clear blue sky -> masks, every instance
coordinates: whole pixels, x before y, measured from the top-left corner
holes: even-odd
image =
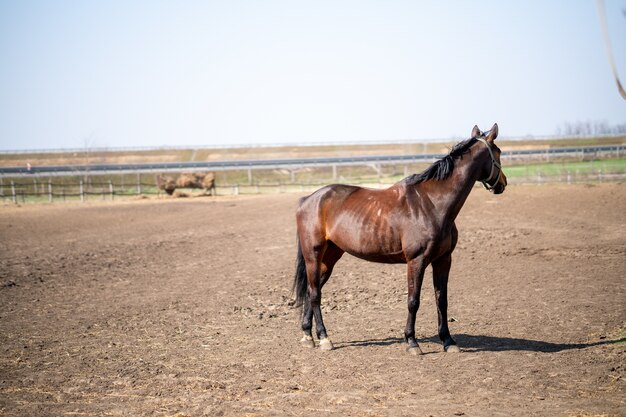
[[[183,145],[259,144],[466,138],[475,123],[485,130],[498,121],[502,137],[553,135],[565,122],[599,121],[615,124],[626,123],[626,102],[618,95],[608,62],[594,0],[528,1],[236,1],[65,1],[0,0],[0,149],[19,149]],[[626,80],[626,0],[606,0],[613,50],[623,85]]]

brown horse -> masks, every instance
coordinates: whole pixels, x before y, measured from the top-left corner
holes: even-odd
[[[455,145],[450,153],[420,174],[412,175],[386,189],[378,190],[338,184],[327,186],[300,200],[296,215],[297,223],[298,251],[294,284],[297,305],[303,305],[302,327],[304,336],[301,342],[305,347],[315,347],[312,335],[313,316],[321,350],[331,350],[333,346],[324,327],[320,305],[322,287],[329,279],[336,263],[345,252],[365,260],[384,263],[406,263],[408,284],[408,316],[405,329],[405,339],[410,353],[421,354],[415,335],[415,318],[419,307],[421,287],[425,270],[430,263],[433,267],[433,278],[438,314],[438,333],[446,352],[458,352],[459,348],[449,333],[447,317],[447,285],[451,262],[451,255],[456,245],[458,236],[455,220],[476,181],[482,181],[486,188],[496,194],[502,193],[508,183],[500,165],[500,151],[494,142],[498,134],[498,127],[495,123],[490,131],[483,133],[475,126],[469,139]]]

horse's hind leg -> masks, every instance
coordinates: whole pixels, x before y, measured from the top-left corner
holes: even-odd
[[[325,329],[322,323],[320,328],[320,321],[316,312],[316,307],[318,310],[321,296],[321,259],[325,250],[326,244],[315,244],[302,238],[300,242],[305,265],[307,282],[307,294],[303,306],[302,328],[304,335],[301,341],[303,346],[313,348],[315,344],[312,337],[313,317],[315,317],[317,324],[318,338],[320,334],[322,328],[324,337],[327,337]]]
[[[313,315],[308,298],[303,304],[303,308],[302,329],[304,334],[301,340],[302,346],[309,348],[315,348],[315,343],[312,336],[312,325]]]
[[[304,303],[302,328],[304,332],[304,336],[302,340],[303,345],[309,347],[313,347],[313,342],[311,333],[313,317],[315,318],[317,335],[320,342],[320,348],[323,350],[333,350],[333,345],[328,336],[323,321],[321,310],[321,298],[322,294],[321,289],[331,276],[335,263],[340,259],[344,252],[331,242],[328,242],[324,250],[320,251],[322,256],[316,256],[314,260],[305,260],[306,262],[308,281],[308,298],[305,304]],[[321,257],[321,262],[317,261]]]
[[[322,260],[321,267],[321,288],[327,282],[331,275],[334,267],[337,261],[341,258],[344,253],[344,251],[337,246],[331,241],[328,241],[328,244]]]
[[[322,259],[321,268],[320,288],[319,293],[320,303],[321,305],[321,289],[331,276],[334,267],[336,263],[342,256],[344,252],[332,242],[329,241],[326,250]],[[319,315],[315,315],[318,335],[320,342],[320,348],[323,350],[333,350],[333,345],[328,336],[324,337],[321,335],[319,325],[325,332],[321,314],[321,307],[318,306]]]
[[[306,259],[306,268],[308,281],[307,298],[305,306],[303,310],[303,317],[302,328],[304,332],[303,345],[308,343],[310,347],[314,346],[311,331],[312,333],[313,318],[315,318],[317,336],[320,341],[320,347],[327,350],[329,341],[325,327],[322,319],[321,308],[321,262],[317,259]],[[321,340],[326,340],[323,344]],[[329,348],[332,349],[332,343]]]

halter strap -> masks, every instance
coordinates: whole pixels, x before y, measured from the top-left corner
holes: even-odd
[[[479,137],[475,139],[479,141],[486,145],[490,155],[492,163],[491,171],[487,179],[481,181],[484,187],[489,191],[493,191],[495,187],[498,183],[501,177],[502,171],[501,164],[496,161],[493,151],[490,144],[483,137]],[[497,174],[495,182],[491,185],[490,182],[494,176],[495,171],[497,167]]]

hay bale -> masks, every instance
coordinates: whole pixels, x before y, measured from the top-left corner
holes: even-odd
[[[177,188],[181,188],[202,189],[206,192],[212,191],[215,187],[215,177],[213,173],[185,173],[180,175],[176,182]]]
[[[211,192],[212,195],[215,189],[215,175],[212,173],[206,173],[203,179],[202,180],[202,185],[205,192]]]
[[[182,173],[175,181],[172,177],[159,175],[157,177],[157,187],[162,190],[163,190],[169,195],[173,195],[175,190],[180,188],[197,189],[202,189],[207,193],[213,194],[213,190],[215,189],[215,175],[212,173]]]
[[[182,173],[176,181],[177,188],[202,188],[202,179],[198,178],[198,174],[192,173]]]

